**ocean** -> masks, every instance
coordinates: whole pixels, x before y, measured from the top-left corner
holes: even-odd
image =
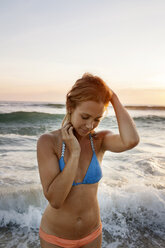
[[[140,138],[140,143],[133,149],[120,153],[106,152],[102,163],[103,177],[100,183],[98,193],[98,199],[100,207],[101,217],[103,228],[103,239],[102,248],[165,248],[165,140],[165,106],[126,106],[127,110],[135,122]],[[38,171],[38,167],[36,153],[36,144],[37,140],[41,134],[60,128],[65,112],[65,105],[60,103],[42,102],[17,102],[1,101],[0,104],[0,248],[40,248],[38,232],[42,214],[47,205],[47,201],[44,197],[42,190]],[[112,105],[108,109],[108,113],[101,122],[97,130],[109,129],[115,133],[119,133],[116,117]]]

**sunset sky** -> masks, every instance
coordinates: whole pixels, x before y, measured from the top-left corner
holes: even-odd
[[[0,100],[37,101],[65,102],[65,95],[75,81],[82,76],[83,72],[89,72],[102,78],[117,93],[123,104],[156,105],[165,105],[165,0],[159,0],[90,0],[1,0],[0,3]]]

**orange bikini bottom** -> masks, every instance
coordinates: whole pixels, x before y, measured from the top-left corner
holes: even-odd
[[[39,232],[39,236],[44,240],[49,243],[62,247],[67,248],[78,248],[91,242],[99,236],[102,232],[102,224],[100,224],[99,228],[94,231],[94,232],[83,238],[78,240],[72,240],[60,238],[53,235],[50,235],[44,232],[40,226]]]

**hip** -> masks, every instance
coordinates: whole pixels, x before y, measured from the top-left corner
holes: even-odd
[[[41,247],[46,247],[43,243],[44,242],[49,243],[54,245],[58,245],[58,247],[71,248],[77,248],[81,247],[90,243],[91,244],[92,242],[92,246],[90,247],[101,247],[102,237],[102,224],[100,223],[99,227],[84,237],[80,239],[72,240],[74,239],[67,239],[61,238],[57,236],[48,234],[42,230],[41,226],[39,232]],[[43,244],[43,246],[41,245]]]
[[[68,211],[65,209],[53,209],[49,204],[42,217],[40,226],[45,232],[50,234],[55,235],[58,237],[62,237],[66,239],[80,239],[87,235],[93,230],[94,230],[99,226],[100,226],[101,221],[100,216],[100,211],[98,205],[96,205],[89,209],[85,209],[85,210],[80,212],[78,211]]]

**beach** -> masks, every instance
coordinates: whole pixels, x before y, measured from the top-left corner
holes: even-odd
[[[165,158],[164,154],[165,148],[165,106],[128,106],[127,110],[135,122],[140,138],[140,143],[134,148],[125,152],[120,153],[106,152],[102,162],[103,177],[99,184],[98,197],[103,228],[103,239],[102,248],[165,248]],[[2,101],[0,104],[0,247],[9,248],[40,248],[38,232],[41,218],[45,208],[48,203],[43,194],[39,176],[36,152],[36,142],[40,135],[60,128],[65,114],[65,104],[61,103],[45,102],[16,102]],[[115,133],[119,133],[116,117],[112,105],[108,109],[108,113],[102,121],[96,131],[108,129]]]

